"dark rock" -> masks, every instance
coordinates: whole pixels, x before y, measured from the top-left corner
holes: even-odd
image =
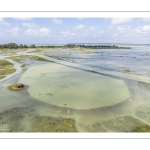
[[[20,88],[24,88],[26,86],[21,83],[19,83],[15,85],[17,86],[15,87]]]

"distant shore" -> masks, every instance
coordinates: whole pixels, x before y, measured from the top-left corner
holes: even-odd
[[[79,48],[86,48],[99,49],[130,49],[130,47],[121,47],[114,45],[110,46],[112,45],[78,45],[68,44],[67,47],[74,48],[78,47]]]
[[[9,43],[7,44],[2,44],[0,45],[0,49],[16,49],[20,48],[18,49],[22,48],[20,49],[25,48],[83,48],[98,49],[130,49],[130,47],[121,46],[111,45],[98,45],[100,44],[96,45],[91,45],[77,44],[79,45],[74,44],[70,44],[58,46],[59,45],[55,46],[57,45],[46,45],[36,46],[33,44],[29,46],[21,44],[19,45],[15,43]]]

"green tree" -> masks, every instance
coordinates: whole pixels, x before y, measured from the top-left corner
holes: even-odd
[[[29,48],[35,48],[37,47],[33,44],[29,46],[31,47]]]
[[[28,46],[26,45],[24,45],[23,48],[28,48]]]
[[[24,45],[20,44],[19,48],[23,48],[23,46]]]

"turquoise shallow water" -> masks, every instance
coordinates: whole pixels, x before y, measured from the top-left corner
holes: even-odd
[[[53,63],[50,64],[40,65],[33,67],[29,68],[26,72],[21,78],[18,82],[20,82],[28,85],[29,87],[28,92],[29,90],[30,95],[34,98],[42,101],[56,106],[63,107],[78,109],[89,109],[101,107],[110,106],[121,102],[129,98],[130,97],[130,93],[127,86],[123,81],[88,72],[80,70]]]

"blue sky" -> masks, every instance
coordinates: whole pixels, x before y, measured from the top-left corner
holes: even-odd
[[[78,43],[125,43],[146,44],[150,44],[150,18],[0,18],[0,44],[10,43],[25,44],[57,44]]]

